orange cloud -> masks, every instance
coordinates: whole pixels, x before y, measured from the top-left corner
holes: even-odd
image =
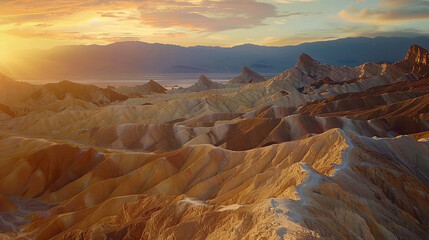
[[[199,1],[191,0],[96,0],[81,1],[61,0],[6,0],[0,2],[0,24],[11,24],[9,23],[21,24],[40,21],[47,22],[65,18],[70,15],[85,11],[94,11],[99,13],[101,17],[137,19],[143,24],[159,28],[182,27],[192,29],[196,29],[212,31],[218,31],[241,28],[247,28],[257,25],[261,25],[266,18],[278,16],[274,5],[254,0],[225,0],[215,1],[203,0]],[[129,9],[138,9],[140,16],[127,16],[120,10]]]
[[[379,25],[399,23],[406,21],[429,20],[429,3],[425,0],[382,0],[377,7],[372,9],[366,8],[361,9],[356,7],[351,6],[346,9],[339,12],[338,15],[343,19],[349,22],[359,23],[363,23]]]
[[[150,8],[143,6],[139,8],[141,14],[140,18],[142,23],[154,27],[159,28],[182,27],[192,29],[208,31],[219,31],[242,28],[247,28],[258,25],[262,25],[266,18],[278,16],[276,9],[273,5],[253,0],[234,0],[212,1],[205,0],[200,2],[180,1],[160,1],[150,6]]]
[[[69,32],[63,31],[47,30],[27,29],[12,29],[6,32],[11,35],[23,38],[40,38],[58,40],[83,40],[100,41],[109,42],[114,43],[112,42],[127,41],[138,41],[142,38],[138,36],[134,36],[129,33],[124,34],[118,33],[119,34],[107,33],[91,33]]]
[[[172,33],[159,34],[159,36],[170,38],[176,38],[185,37],[186,35],[185,33],[181,32],[170,32]]]

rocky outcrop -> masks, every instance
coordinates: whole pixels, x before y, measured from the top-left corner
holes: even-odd
[[[141,97],[147,94],[156,93],[164,93],[168,90],[155,81],[151,79],[148,83],[142,85],[130,86],[121,86],[113,90],[121,94],[125,95],[129,97]]]
[[[410,72],[418,74],[422,77],[429,77],[429,52],[425,49],[417,45],[414,45],[410,47],[408,52],[404,60],[397,63],[395,64],[398,66],[402,68],[407,72]]]
[[[149,90],[149,92],[156,93],[165,93],[166,91],[166,90],[163,86],[151,79],[148,83],[144,85],[145,87],[146,85]]]
[[[304,75],[315,80],[325,78],[329,78],[337,82],[343,81],[355,78],[359,76],[359,71],[356,69],[348,67],[341,67],[331,66],[326,64],[322,64],[306,54],[302,54],[299,58],[297,63],[295,67]]]
[[[240,75],[232,78],[229,82],[228,80],[228,84],[241,83],[251,83],[262,82],[266,80],[264,77],[257,73],[252,70],[246,66],[244,66],[241,71]]]
[[[191,88],[195,88],[198,91],[200,91],[212,89],[217,89],[225,87],[222,84],[214,82],[204,75],[201,75],[199,79]]]
[[[213,81],[206,76],[205,75],[201,75],[196,83],[191,86],[187,88],[182,89],[178,89],[175,91],[180,92],[198,92],[216,89],[220,89],[225,88],[225,85]]]

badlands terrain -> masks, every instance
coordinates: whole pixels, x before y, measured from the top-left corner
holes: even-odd
[[[189,88],[168,90],[154,81],[134,87],[110,87],[104,88],[65,81],[43,85],[33,85],[0,75],[0,239],[290,239],[429,239],[429,52],[414,44],[402,61],[391,64],[367,63],[357,67],[338,67],[321,63],[302,53],[294,67],[270,79],[266,79],[247,67],[225,84],[213,82],[209,76],[202,76]]]

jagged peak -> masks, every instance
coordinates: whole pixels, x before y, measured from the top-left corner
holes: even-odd
[[[411,45],[408,51],[408,53],[413,52],[429,52],[426,49],[416,44],[412,44],[414,45]]]
[[[424,48],[418,45],[414,44],[409,49],[405,58],[405,60],[411,61],[417,63],[419,63],[428,64],[429,60],[429,52]]]
[[[315,68],[316,66],[320,64],[319,62],[315,60],[310,56],[308,54],[302,53],[299,58],[297,63],[296,66],[300,71],[305,72],[309,72]]]
[[[248,72],[255,72],[249,68],[250,67],[244,66],[243,65],[241,72],[242,74]]]
[[[146,85],[160,87],[164,88],[162,86],[162,85],[155,81],[151,79],[150,79],[148,83]]]
[[[165,89],[162,85],[155,81],[151,79],[150,79],[148,83],[146,84],[145,85],[149,87],[151,92],[164,93],[168,89]]]
[[[302,53],[299,58],[298,60],[298,64],[300,62],[311,62],[315,61],[311,56],[305,53]]]
[[[260,74],[254,71],[248,67],[247,66],[243,66],[241,73],[241,76],[247,76],[252,75],[252,76],[254,75],[262,77]]]

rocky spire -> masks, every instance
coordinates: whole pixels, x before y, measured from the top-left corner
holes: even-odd
[[[320,63],[312,58],[312,57],[304,53],[302,54],[301,54],[296,65],[296,69],[297,68],[302,72],[306,74],[309,74],[314,73]]]

